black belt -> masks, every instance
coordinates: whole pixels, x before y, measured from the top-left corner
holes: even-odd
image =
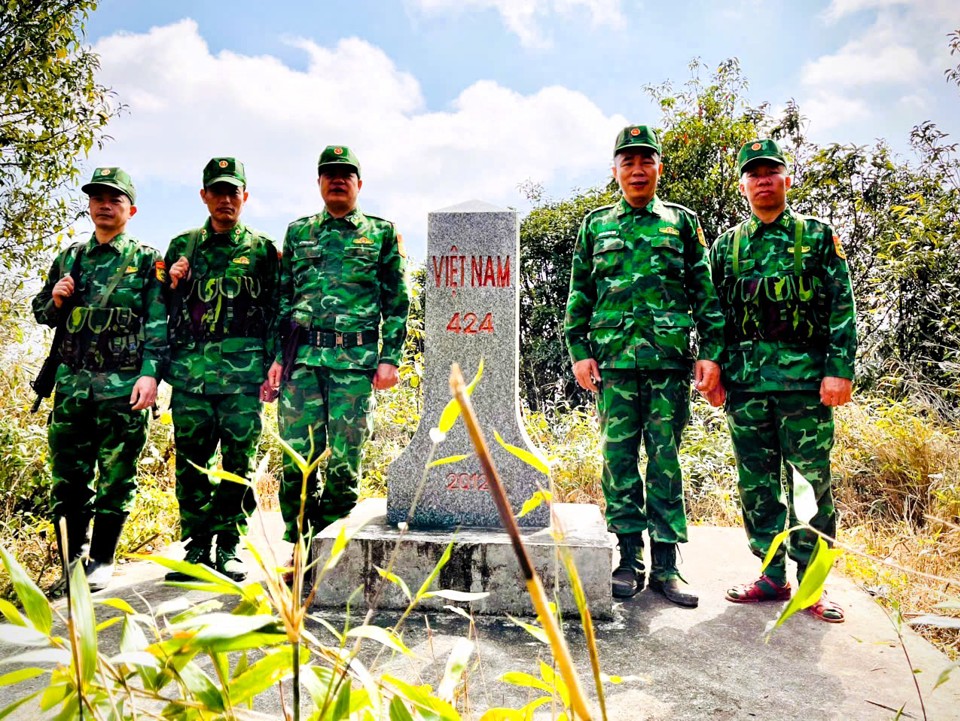
[[[351,332],[345,333],[311,330],[305,331],[303,344],[321,348],[331,348],[335,347],[350,348],[378,342],[379,336],[379,331],[374,329],[360,332]]]

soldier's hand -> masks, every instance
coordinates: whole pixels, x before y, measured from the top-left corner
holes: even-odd
[[[820,391],[821,402],[825,405],[830,406],[840,406],[850,402],[852,394],[852,381],[848,379],[836,377],[824,377],[821,384]]]
[[[267,377],[267,382],[272,389],[278,392],[281,384],[283,369],[281,363],[274,361],[268,370]]]
[[[595,359],[589,358],[573,363],[573,369],[574,375],[580,387],[593,392],[597,392],[598,388],[597,384],[600,379],[600,374],[599,367]]]
[[[52,292],[52,299],[56,308],[60,308],[65,300],[73,294],[75,289],[75,285],[74,281],[70,275],[66,275],[54,285]]]
[[[150,376],[141,376],[135,384],[130,398],[131,410],[137,411],[145,409],[153,406],[156,400],[157,392],[157,383],[156,379]]]
[[[189,279],[190,271],[190,265],[188,260],[185,256],[181,256],[171,267],[168,272],[170,280],[170,288],[175,290],[180,280]]]
[[[725,389],[722,384],[718,382],[712,391],[708,392],[701,392],[701,394],[711,406],[716,407],[722,406],[725,403],[726,393]]]
[[[269,378],[269,377],[260,385],[259,396],[260,400],[264,402],[272,402],[276,400],[279,395],[279,387],[274,387]]]
[[[373,388],[376,390],[385,390],[391,388],[399,382],[399,377],[398,368],[392,364],[384,363],[380,363],[377,368],[373,380]]]
[[[707,360],[698,360],[695,364],[695,373],[694,380],[695,388],[702,393],[705,397],[714,390],[719,383],[720,379],[720,366],[715,362]]]

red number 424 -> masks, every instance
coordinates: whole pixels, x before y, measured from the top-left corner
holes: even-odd
[[[445,330],[455,333],[473,334],[482,333],[494,333],[492,313],[487,313],[481,321],[477,314],[470,312],[461,314],[457,312],[452,316]]]

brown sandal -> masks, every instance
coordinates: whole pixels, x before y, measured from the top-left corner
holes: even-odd
[[[846,620],[843,608],[828,598],[825,590],[819,600],[807,609],[809,613],[819,620],[829,623],[842,623]]]

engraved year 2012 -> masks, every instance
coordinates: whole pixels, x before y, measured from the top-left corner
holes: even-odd
[[[484,474],[479,472],[469,473],[449,473],[446,477],[447,482],[446,489],[454,491],[488,491],[488,480]]]
[[[492,313],[486,313],[482,319],[476,314],[471,312],[463,313],[455,312],[448,324],[446,328],[447,331],[459,334],[461,333],[471,335],[482,333],[493,333],[494,329]]]

